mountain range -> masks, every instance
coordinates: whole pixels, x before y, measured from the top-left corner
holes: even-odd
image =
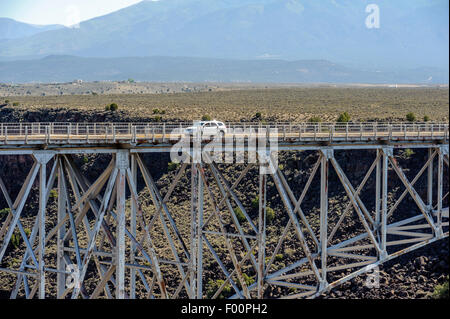
[[[273,67],[278,64],[293,67],[298,63],[310,63],[314,61],[333,61],[328,63],[348,69],[341,74],[360,74],[356,76],[342,76],[341,81],[370,75],[371,82],[394,79],[401,73],[402,81],[434,81],[443,77],[448,84],[449,35],[448,0],[442,0],[268,0],[160,0],[156,1],[145,1],[109,14],[82,22],[78,28],[51,26],[42,32],[32,33],[5,31],[0,19],[0,61],[19,60],[28,65],[33,64],[32,60],[53,56],[45,61],[54,61],[57,55],[62,56],[58,61],[82,57],[88,60],[76,60],[77,65],[107,66],[115,62],[119,64],[114,72],[109,69],[98,70],[105,78],[114,79],[113,73],[132,74],[141,70],[123,69],[130,60],[131,66],[139,61],[137,57],[145,58],[148,66],[166,56],[167,70],[166,75],[148,76],[142,78],[169,78],[175,80],[185,80],[195,75],[177,77],[170,71],[174,64],[186,61],[184,57],[197,58],[205,63],[200,69],[213,72],[200,77],[203,81],[209,78],[260,79],[249,75],[240,76],[236,70],[228,75],[216,75],[212,64],[238,66],[264,64],[272,70],[271,78],[289,81],[308,77],[292,68],[287,73]],[[379,8],[380,28],[368,28],[365,21],[371,13],[366,11],[366,6],[374,2]],[[50,79],[44,69],[42,73],[20,79]],[[332,78],[326,78],[327,73],[314,78],[323,78],[333,81],[339,73],[334,72]],[[16,63],[0,66],[11,70]],[[19,75],[7,74],[7,77],[19,79]],[[92,77],[81,74],[83,78]],[[276,74],[285,74],[286,78]],[[317,69],[313,66],[307,70]]]
[[[35,25],[19,22],[12,19],[0,17],[0,41],[4,40],[13,39],[18,39],[28,37],[39,33],[65,28],[61,25]]]
[[[78,79],[86,81],[119,81],[131,78],[137,81],[164,82],[259,82],[310,83],[314,82],[343,83],[410,83],[433,84],[448,83],[448,72],[435,68],[418,68],[414,69],[388,72],[364,70],[333,63],[325,60],[303,60],[289,61],[276,59],[262,60],[241,60],[183,57],[137,57],[115,58],[90,58],[70,56],[49,56],[42,59],[21,61],[0,62],[0,82],[24,83],[29,82],[68,82]]]

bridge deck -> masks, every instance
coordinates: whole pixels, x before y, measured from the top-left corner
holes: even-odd
[[[307,144],[313,142],[342,143],[342,142],[357,143],[372,141],[403,142],[448,141],[449,135],[449,125],[445,123],[421,123],[417,124],[393,123],[298,123],[284,124],[272,123],[265,125],[251,123],[227,124],[227,131],[224,136],[225,140],[229,139],[238,140],[245,140],[251,137],[260,139],[266,137],[282,142],[303,142]],[[107,145],[116,144],[139,144],[148,143],[152,145],[173,144],[183,138],[190,136],[184,131],[190,124],[120,123],[18,123],[0,123],[0,145],[24,145],[72,145],[101,144]],[[213,139],[203,137],[204,141]]]

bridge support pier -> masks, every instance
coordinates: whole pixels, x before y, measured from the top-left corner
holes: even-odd
[[[383,260],[387,258],[387,226],[388,220],[387,222],[388,216],[388,175],[389,167],[388,158],[393,155],[393,148],[382,148],[382,178],[381,176],[382,183],[382,196],[381,201],[382,205],[381,214],[381,227],[380,225],[381,233],[381,240],[380,244],[381,248],[381,252],[378,259]]]
[[[319,289],[324,289],[328,285],[327,276],[327,260],[328,238],[328,183],[329,163],[329,159],[334,158],[334,154],[333,149],[323,149],[321,152],[321,171],[320,194],[320,242],[321,244],[320,248],[321,258],[321,278],[319,284]]]
[[[442,237],[443,233],[442,221],[443,213],[443,185],[444,171],[443,173],[444,165],[444,157],[449,155],[449,149],[448,145],[444,146],[440,146],[438,149],[438,170],[437,193],[437,201],[436,224],[437,231],[436,236],[438,237]]]
[[[130,154],[131,170],[131,174],[130,178],[132,181],[131,186],[132,188],[131,193],[137,193],[137,162],[135,154]],[[137,208],[136,201],[132,200],[131,203],[131,217],[130,224],[131,232],[132,236],[137,237]],[[130,299],[136,299],[136,268],[129,268],[130,274]],[[131,247],[131,252],[130,261],[133,265],[136,261],[136,243],[132,240]]]
[[[38,219],[39,239],[38,244],[39,248],[38,253],[39,270],[38,268],[39,275],[38,279],[39,285],[39,299],[45,299],[46,290],[45,283],[45,263],[44,259],[45,253],[45,240],[46,232],[45,234],[46,211],[47,202],[48,198],[52,185],[47,185],[47,169],[46,171],[47,164],[53,157],[55,153],[49,152],[42,151],[44,152],[36,152],[34,156],[36,160],[39,164],[39,170],[40,174],[39,179],[39,208]]]
[[[65,219],[67,215],[67,209],[66,204],[68,199],[64,179],[65,173],[63,169],[61,161],[61,157],[57,157],[58,180],[57,184],[58,190],[58,203],[57,222],[58,224],[62,223]],[[64,257],[64,238],[66,234],[66,227],[59,227],[57,233],[57,263],[56,267],[60,270],[66,270],[67,266]],[[59,298],[63,292],[65,288],[66,282],[66,275],[62,272],[57,272],[57,298]]]
[[[259,163],[259,188],[258,223],[258,232],[257,236],[258,246],[258,257],[257,280],[257,299],[264,299],[264,286],[265,282],[266,260],[265,262],[266,254],[265,252],[266,248],[266,226],[267,212],[266,208],[267,204],[266,202],[267,196],[267,177],[266,170],[269,169],[267,164]]]
[[[123,150],[116,153],[116,168],[118,171],[116,191],[117,204],[116,205],[117,209],[116,214],[117,214],[116,245],[116,297],[118,299],[125,299],[125,254],[126,250],[125,243],[125,236],[126,218],[125,211],[126,189],[126,174],[130,167],[129,162],[129,151],[123,151]]]

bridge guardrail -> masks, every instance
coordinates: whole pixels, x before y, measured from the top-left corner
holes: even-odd
[[[353,123],[355,122],[344,123],[262,123],[241,122],[243,123],[225,123],[228,130],[227,134],[234,132],[252,130],[256,132],[262,129],[277,129],[278,138],[299,138],[306,137],[314,139],[328,139],[332,140],[337,138],[350,140],[381,137],[410,139],[415,137],[429,139],[440,138],[449,139],[449,123],[428,122],[406,123],[402,122],[394,123],[369,122]],[[176,123],[157,123],[153,122],[145,123],[64,123],[60,122],[50,123],[0,123],[0,141],[17,140],[26,140],[34,138],[59,139],[63,138],[72,139],[82,139],[86,140],[97,139],[115,140],[120,139],[135,139],[140,136],[147,138],[154,138],[158,135],[164,140],[168,139],[171,133],[180,134],[188,127],[192,126],[192,122]]]

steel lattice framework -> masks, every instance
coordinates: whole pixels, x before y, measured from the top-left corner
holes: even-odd
[[[45,298],[50,276],[56,276],[55,298],[136,298],[139,285],[147,298],[206,298],[204,264],[207,257],[221,283],[210,297],[217,298],[227,289],[231,290],[230,298],[264,298],[268,286],[285,288],[283,298],[315,297],[391,259],[448,236],[448,207],[443,207],[448,197],[448,189],[444,185],[445,170],[449,166],[448,141],[448,123],[399,124],[371,123],[335,124],[271,124],[266,127],[277,127],[278,151],[312,151],[318,155],[300,195],[296,196],[288,180],[274,158],[278,154],[267,148],[258,150],[256,163],[246,165],[233,181],[228,179],[213,159],[181,163],[164,195],[142,157],[147,153],[169,152],[172,145],[168,125],[94,123],[77,125],[58,123],[9,124],[3,123],[0,132],[0,156],[31,156],[33,164],[16,198],[12,198],[0,171],[0,188],[9,209],[7,217],[0,226],[0,265],[7,254],[14,235],[19,233],[25,248],[18,266],[0,268],[0,272],[14,276],[15,283],[10,297]],[[335,153],[349,150],[376,151],[376,156],[359,185],[354,185],[336,159]],[[267,196],[269,184],[274,186],[283,206],[287,222],[269,244],[267,234]],[[396,149],[429,149],[428,159],[414,178],[409,180],[393,153]],[[89,181],[74,161],[73,154],[111,154],[111,161],[94,182]],[[252,216],[235,191],[252,170],[258,171],[258,213]],[[329,175],[333,170],[346,194],[346,209],[339,215],[329,213]],[[190,207],[182,216],[173,213],[171,200],[182,178],[190,179]],[[312,224],[311,214],[301,209],[315,177],[320,176],[320,195],[320,211],[317,225]],[[36,182],[38,186],[39,207],[31,231],[26,231],[22,219],[27,200]],[[273,267],[290,231],[296,235],[296,261],[281,267]],[[400,179],[406,190],[388,207],[388,174],[389,168]],[[374,209],[369,208],[361,197],[367,182],[374,173],[376,178]],[[146,217],[138,187],[138,179],[143,180],[154,207],[154,214]],[[57,214],[51,229],[46,228],[49,197],[57,188]],[[415,215],[397,211],[400,204],[406,196],[412,197],[420,213]],[[360,227],[360,233],[351,237],[339,236],[349,218]],[[414,186],[427,171],[427,198],[423,199]],[[56,267],[46,266],[46,259],[52,253],[56,259]],[[190,229],[180,229],[180,218],[189,219]],[[154,240],[165,237],[166,248],[157,247]],[[76,266],[77,279],[73,285],[66,284],[73,274]],[[237,207],[243,215],[242,219],[235,214]],[[56,245],[56,251],[49,251],[50,244]],[[248,281],[249,273],[255,280]]]

